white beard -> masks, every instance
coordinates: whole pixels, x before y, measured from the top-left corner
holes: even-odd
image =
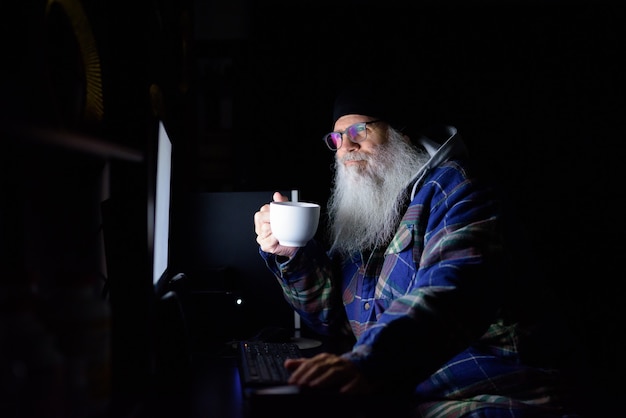
[[[428,154],[405,140],[400,132],[389,127],[389,140],[378,147],[373,155],[354,152],[345,155],[342,161],[336,160],[334,187],[328,202],[329,226],[333,251],[337,250],[345,254],[353,254],[360,251],[370,250],[388,243],[395,233],[409,198],[407,187],[415,174],[430,158]],[[355,165],[347,166],[342,162],[348,160],[367,160],[365,168]]]

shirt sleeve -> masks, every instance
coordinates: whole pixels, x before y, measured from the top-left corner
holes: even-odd
[[[262,257],[282,288],[286,300],[299,315],[302,321],[313,330],[323,335],[332,335],[335,324],[339,321],[344,322],[342,306],[334,301],[337,292],[333,286],[333,272],[331,260],[317,241],[311,239],[305,247],[300,248],[292,258],[283,260],[272,254],[259,250]]]

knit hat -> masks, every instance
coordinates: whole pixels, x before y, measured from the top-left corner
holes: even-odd
[[[379,85],[370,86],[364,85],[350,85],[342,89],[335,98],[333,112],[333,125],[342,116],[350,114],[358,114],[367,116],[385,121],[395,128],[400,130],[405,127],[403,115],[404,110],[399,108],[399,96],[394,94],[393,90]]]

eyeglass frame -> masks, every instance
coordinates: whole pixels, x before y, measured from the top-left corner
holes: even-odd
[[[365,131],[365,138],[361,141],[355,141],[349,137],[348,138],[349,142],[358,143],[364,142],[367,138],[367,125],[383,121],[380,119],[376,119],[371,121],[359,122],[349,125],[343,132],[332,131],[324,135],[322,139],[328,148],[332,151],[337,151],[343,144],[343,136],[353,127],[357,125],[364,125]],[[336,148],[332,148],[329,144],[327,138],[333,134],[339,134],[340,136],[339,144]]]

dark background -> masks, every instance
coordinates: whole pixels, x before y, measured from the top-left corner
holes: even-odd
[[[142,190],[144,178],[136,176],[136,159],[145,154],[154,135],[150,85],[157,84],[162,89],[165,117],[175,148],[175,197],[201,192],[300,189],[302,199],[324,202],[329,191],[332,157],[319,138],[332,128],[330,113],[334,91],[344,80],[360,79],[365,87],[382,79],[400,84],[404,93],[396,98],[415,114],[414,130],[445,122],[457,126],[487,174],[493,175],[518,217],[518,230],[529,254],[538,256],[534,276],[542,278],[537,288],[561,319],[550,325],[551,345],[584,387],[582,395],[608,405],[618,392],[605,380],[624,367],[624,310],[621,296],[625,195],[622,177],[625,104],[622,12],[610,2],[497,2],[303,1],[299,2],[219,1],[25,1],[2,15],[3,62],[0,74],[0,132],[9,152],[2,152],[2,211],[0,215],[0,251],[3,257],[1,367],[7,416],[92,416],[105,409],[108,400],[110,311],[103,290],[99,211],[106,160],[114,166],[107,189],[111,194]],[[85,21],[93,36],[95,49],[85,39]],[[77,139],[58,146],[55,134]],[[87,96],[98,105],[87,109]]]

